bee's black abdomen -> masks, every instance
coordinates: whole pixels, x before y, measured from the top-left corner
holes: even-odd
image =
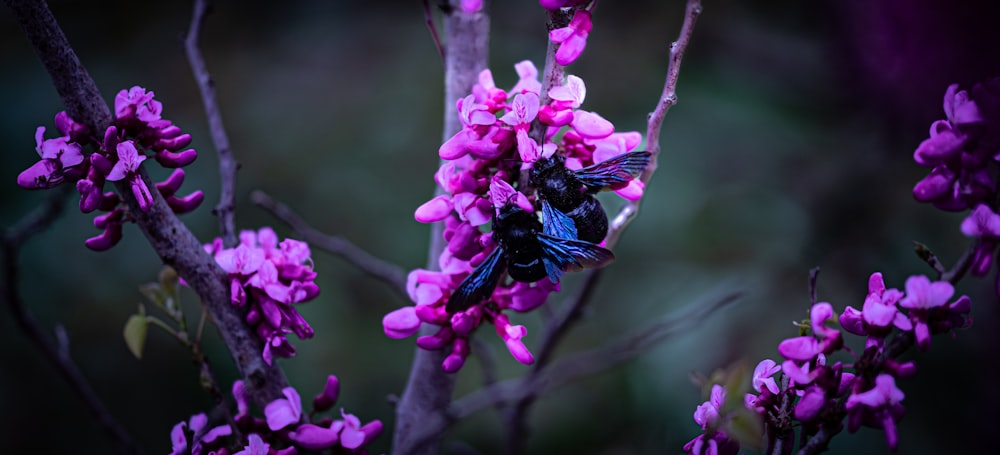
[[[577,239],[593,243],[600,243],[606,236],[609,228],[607,215],[599,201],[595,197],[587,196],[582,203],[565,214],[573,219],[577,232]]]

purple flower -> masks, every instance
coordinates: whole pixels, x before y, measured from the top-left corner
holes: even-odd
[[[566,7],[572,7],[584,4],[590,0],[539,0],[540,5],[544,8],[548,10],[555,10]]]
[[[26,189],[44,189],[51,188],[63,182],[68,169],[84,162],[84,158],[81,145],[69,141],[69,135],[52,139],[44,139],[45,127],[40,125],[36,130],[36,150],[41,160],[19,174],[17,178],[18,185]]]
[[[1000,216],[994,212],[985,204],[980,204],[973,211],[961,224],[961,231],[965,236],[979,239],[971,263],[971,273],[977,276],[983,276],[988,273],[992,265],[995,251],[1000,241]],[[998,285],[1000,285],[1000,276],[998,276]],[[1000,295],[1000,289],[997,294]]]
[[[511,325],[507,316],[503,314],[499,314],[493,318],[496,332],[503,340],[512,356],[519,362],[526,365],[530,365],[534,363],[534,357],[521,340],[527,333],[526,327],[519,325]]]
[[[270,446],[262,440],[260,436],[254,433],[248,436],[248,443],[244,449],[234,454],[235,455],[268,455]]]
[[[482,0],[461,0],[460,4],[460,8],[464,13],[471,14],[479,11],[482,7]]]
[[[109,181],[119,181],[126,178],[140,209],[145,212],[149,210],[153,203],[153,197],[148,187],[145,182],[138,173],[139,168],[141,164],[147,157],[139,154],[133,142],[129,141],[125,141],[117,144],[117,148],[118,160],[105,178]]]
[[[756,365],[752,378],[752,386],[755,391],[762,392],[762,388],[765,388],[775,395],[779,394],[779,388],[775,381],[771,376],[780,371],[781,367],[776,364],[776,362],[770,359],[764,359]]]
[[[802,361],[809,361],[821,354],[828,354],[842,347],[843,341],[839,330],[825,326],[826,321],[832,318],[834,313],[832,305],[826,302],[821,302],[812,306],[810,310],[810,319],[813,332],[818,338],[811,336],[803,336],[787,339],[780,343],[778,349],[783,356],[791,360]]]
[[[961,232],[968,237],[979,238],[984,237],[994,239],[1000,238],[1000,214],[995,213],[987,204],[979,204],[968,217],[964,219],[961,225]]]
[[[334,375],[330,374],[328,377],[322,392],[314,397],[313,404],[314,411],[322,412],[330,409],[337,400],[340,388],[338,378]]]
[[[496,176],[491,180],[490,191],[490,200],[497,214],[501,208],[508,203],[512,202],[519,206],[522,210],[529,212],[534,212],[534,207],[525,195],[513,188],[510,184]]]
[[[415,212],[414,216],[416,220],[422,223],[431,223],[441,221],[448,217],[454,208],[453,204],[450,197],[446,195],[442,195],[434,198],[420,206]]]
[[[55,116],[54,120],[56,127],[63,136],[68,136],[70,142],[81,143],[85,143],[88,139],[89,130],[87,126],[74,120],[64,111],[60,111]]]
[[[383,325],[384,333],[390,338],[398,339],[405,338],[414,335],[419,329],[422,321],[417,317],[415,307],[409,306],[392,311],[383,317]]]
[[[283,390],[284,397],[271,402],[266,406],[264,419],[250,415],[248,398],[241,381],[234,382],[233,391],[240,412],[233,419],[238,432],[226,425],[208,429],[208,418],[203,414],[197,414],[191,417],[190,421],[177,424],[171,432],[172,455],[188,454],[199,455],[230,453],[227,448],[243,446],[243,450],[236,453],[246,455],[292,455],[304,451],[325,451],[332,448],[334,453],[366,453],[363,446],[369,443],[382,432],[381,421],[375,420],[363,425],[357,417],[341,409],[339,418],[313,416],[324,407],[330,406],[338,393],[339,383],[334,375],[329,375],[323,392],[318,395],[315,401],[323,403],[307,415],[302,412],[299,395],[291,386]],[[230,440],[236,433],[247,435],[246,441]],[[190,446],[186,429],[192,434]]]
[[[310,423],[306,423],[298,426],[287,434],[289,438],[296,446],[312,451],[317,451],[333,447],[338,442],[339,438],[338,429],[328,427],[324,427]]]
[[[996,159],[994,146],[990,145],[989,135],[995,135],[994,126],[985,121],[976,102],[970,98],[966,91],[959,91],[956,83],[947,89],[944,99],[944,108],[946,119],[935,121],[930,127],[930,137],[922,142],[914,152],[914,160],[920,165],[933,168],[931,173],[915,185],[913,192],[915,199],[921,202],[931,202],[941,210],[958,211],[973,207],[987,199],[995,191],[996,183],[986,166],[991,159]],[[983,94],[982,85],[977,85],[973,90],[980,89],[979,93]]]
[[[930,347],[930,329],[928,324],[931,322],[933,309],[946,305],[954,293],[954,288],[951,283],[945,281],[931,282],[927,277],[922,275],[909,277],[906,282],[906,296],[899,302],[900,306],[911,310],[910,317],[914,324],[914,333],[919,347],[924,350]]]
[[[531,93],[540,94],[541,90],[541,83],[538,79],[539,74],[537,69],[531,60],[524,60],[515,64],[515,70],[519,76],[519,80],[515,85],[508,93],[512,94],[527,93]]]
[[[592,28],[591,16],[590,12],[583,10],[576,10],[570,23],[565,27],[550,31],[549,37],[552,42],[560,44],[556,52],[555,57],[556,62],[560,65],[565,66],[574,62],[584,50],[587,38]]]
[[[540,151],[540,145],[528,136],[532,121],[537,117],[539,109],[539,98],[537,93],[528,92],[516,94],[511,104],[511,110],[499,119],[514,128],[521,161],[525,163],[531,163],[539,159]]]
[[[698,406],[693,416],[694,420],[702,427],[704,433],[689,441],[683,448],[685,453],[696,455],[735,455],[739,449],[738,443],[730,438],[722,431],[718,429],[723,420],[722,409],[725,402],[726,392],[722,385],[714,384],[711,391],[709,400]]]
[[[903,392],[897,388],[893,377],[887,374],[880,374],[875,379],[875,386],[870,390],[854,393],[846,400],[846,407],[848,414],[848,429],[852,432],[856,431],[862,423],[878,428],[882,428],[886,434],[886,439],[890,450],[895,450],[898,445],[898,436],[896,430],[896,422],[902,415],[904,410],[901,403],[905,396]]]
[[[265,227],[256,232],[247,230],[240,233],[240,244],[234,248],[215,247],[215,242],[204,247],[213,254],[218,264],[229,275],[231,302],[238,306],[247,306],[246,322],[255,327],[258,335],[266,343],[262,356],[269,364],[274,356],[291,357],[296,352],[284,336],[291,331],[303,340],[314,335],[313,330],[293,305],[314,299],[319,293],[319,288],[314,281],[317,275],[312,269],[309,245],[291,238],[280,241],[272,229]]]
[[[869,291],[861,310],[848,306],[839,318],[842,327],[849,332],[858,335],[868,336],[866,347],[877,346],[880,350],[884,344],[885,337],[890,334],[893,326],[903,331],[912,331],[912,325],[907,316],[898,310],[897,304],[904,295],[897,289],[886,289],[881,272],[871,274],[868,287]]]
[[[718,425],[722,412],[722,408],[725,402],[726,392],[724,388],[719,383],[712,386],[709,400],[698,406],[692,418],[701,426],[703,430]]]
[[[154,93],[148,92],[143,88],[139,86],[134,86],[128,90],[121,90],[116,96],[114,104],[114,112],[116,121],[124,122],[126,123],[136,121],[147,123],[153,121],[160,120],[162,111],[162,103],[153,99]]]
[[[224,438],[233,434],[230,425],[222,425],[207,429],[208,419],[204,413],[192,415],[188,422],[181,422],[175,425],[171,431],[172,455],[190,454],[197,455],[212,453],[217,449],[224,447],[225,443]],[[191,432],[191,442],[188,444],[188,433],[186,429]]]
[[[281,390],[285,398],[280,398],[273,401],[265,407],[265,415],[267,419],[267,425],[272,431],[276,431],[298,422],[301,418],[302,414],[301,400],[299,395],[295,389],[291,387],[287,387]]]

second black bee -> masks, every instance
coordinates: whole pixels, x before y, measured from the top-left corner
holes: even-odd
[[[608,233],[608,218],[600,202],[592,196],[600,191],[615,190],[625,187],[629,181],[639,175],[649,163],[651,155],[647,150],[627,153],[578,170],[571,170],[565,167],[565,157],[556,154],[550,158],[543,158],[535,162],[530,173],[531,182],[542,199],[548,201],[555,209],[564,213],[572,219],[578,232],[578,239],[593,243],[600,243]]]
[[[577,240],[577,233],[572,220],[543,201],[542,206],[542,222],[534,213],[525,211],[512,203],[505,204],[493,218],[493,238],[497,243],[497,247],[472,273],[461,282],[446,304],[446,310],[450,313],[461,311],[490,298],[505,270],[512,280],[523,282],[534,282],[547,277],[555,284],[564,272],[605,266],[615,259],[612,252],[593,243]]]

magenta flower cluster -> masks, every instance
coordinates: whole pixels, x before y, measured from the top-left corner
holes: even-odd
[[[245,321],[264,342],[263,359],[270,365],[274,356],[289,358],[295,355],[295,349],[286,338],[286,334],[294,333],[301,339],[308,339],[314,335],[314,331],[296,309],[295,305],[311,300],[319,294],[319,288],[314,281],[317,275],[313,270],[309,246],[304,242],[291,239],[279,240],[277,234],[268,226],[255,231],[243,230],[239,236],[240,244],[233,248],[224,248],[221,238],[217,238],[210,244],[204,246],[206,250],[229,275],[231,303],[246,310]]]
[[[41,159],[18,175],[17,184],[25,189],[49,189],[66,182],[74,183],[80,195],[79,209],[84,213],[99,211],[104,213],[94,218],[94,226],[102,230],[101,234],[86,240],[86,246],[96,251],[108,250],[121,240],[123,223],[135,220],[121,197],[112,191],[104,192],[105,181],[126,183],[140,210],[146,212],[153,203],[153,194],[140,173],[140,166],[150,155],[163,167],[177,169],[163,182],[155,185],[172,210],[179,214],[190,212],[199,206],[205,197],[200,189],[184,197],[176,195],[186,176],[181,168],[196,160],[197,152],[193,149],[184,149],[191,143],[191,137],[169,121],[161,117],[162,104],[153,98],[154,94],[136,86],[119,92],[114,101],[114,124],[108,127],[101,140],[92,135],[86,126],[73,120],[64,112],[57,113],[55,123],[61,137],[45,139],[45,127],[41,126],[35,131],[36,149]],[[96,150],[88,155],[83,147],[93,145]]]
[[[739,450],[739,445],[736,440],[728,436],[722,427],[726,416],[724,409],[726,398],[726,389],[720,385],[714,384],[711,390],[709,400],[698,406],[693,416],[704,432],[684,445],[683,449],[685,453],[712,455],[736,455]]]
[[[935,121],[931,126],[930,137],[922,142],[914,153],[914,159],[920,165],[932,168],[931,173],[915,185],[912,193],[918,201],[931,203],[942,210],[955,211],[973,210],[960,226],[964,235],[978,240],[973,256],[970,271],[974,276],[985,276],[990,272],[1000,239],[1000,222],[997,178],[1000,161],[1000,77],[988,82],[974,85],[970,91],[960,90],[958,84],[949,85],[944,98],[945,119]],[[997,296],[1000,296],[1000,273],[995,282]]]
[[[264,408],[264,418],[255,417],[250,414],[249,398],[242,381],[234,383],[232,391],[237,407],[237,413],[232,419],[237,431],[228,423],[209,428],[207,416],[203,413],[196,414],[187,421],[178,422],[171,431],[172,455],[294,455],[300,453],[368,454],[364,446],[374,440],[381,432],[384,426],[378,419],[362,425],[359,418],[340,409],[340,418],[317,417],[317,413],[321,413],[331,409],[339,396],[339,382],[336,376],[330,375],[322,392],[314,397],[312,411],[308,414],[303,413],[301,399],[297,391],[290,387],[283,389],[284,398],[275,399]],[[246,439],[235,440],[237,434]]]
[[[520,80],[508,91],[496,87],[489,69],[482,72],[472,94],[458,101],[457,106],[463,129],[440,146],[439,155],[445,162],[434,177],[445,192],[416,209],[415,219],[427,223],[444,221],[447,246],[438,261],[439,270],[416,269],[410,273],[407,286],[410,298],[416,305],[391,312],[382,320],[386,335],[393,338],[404,338],[415,334],[423,322],[439,326],[437,334],[417,338],[417,345],[428,350],[451,349],[442,367],[449,372],[460,370],[470,352],[468,337],[484,322],[492,323],[514,358],[525,365],[535,360],[522,341],[527,331],[522,325],[512,325],[504,311],[527,312],[543,304],[551,292],[558,290],[559,285],[546,279],[533,283],[501,280],[487,304],[475,304],[466,310],[449,314],[445,305],[450,295],[470,272],[482,263],[496,246],[490,232],[482,233],[479,227],[489,222],[505,201],[513,201],[525,211],[535,212],[534,195],[528,196],[514,189],[523,171],[529,169],[536,160],[558,153],[566,158],[566,168],[577,169],[635,150],[643,139],[638,132],[615,133],[613,124],[595,113],[580,109],[586,94],[584,81],[570,74],[564,83],[548,90],[549,102],[541,106],[538,70],[529,60],[514,65]],[[635,200],[641,197],[644,187],[638,179],[615,191],[626,199]],[[541,146],[529,134],[536,120],[545,128],[544,142]]]
[[[960,89],[958,84],[949,85],[944,97],[945,119],[935,121],[930,127],[930,137],[922,142],[914,152],[914,160],[922,166],[932,168],[930,174],[916,184],[913,190],[914,197],[921,202],[929,202],[942,210],[959,211],[973,208],[982,203],[994,203],[997,183],[991,169],[1000,159],[1000,77],[984,84],[975,84],[970,93]]]
[[[792,423],[800,427],[802,441],[807,440],[821,430],[839,432],[846,417],[848,431],[855,432],[863,425],[883,430],[889,448],[894,451],[898,445],[896,426],[904,411],[902,404],[905,395],[896,385],[897,381],[914,377],[917,366],[911,361],[901,362],[896,358],[914,343],[922,350],[930,349],[930,335],[967,327],[970,323],[971,300],[965,295],[953,300],[954,289],[951,283],[944,281],[931,282],[926,276],[912,276],[905,282],[905,292],[886,288],[881,273],[875,273],[869,278],[868,293],[860,309],[849,306],[837,317],[831,304],[822,301],[810,307],[809,334],[783,340],[777,350],[786,360],[779,364],[769,358],[760,362],[753,373],[752,386],[755,392],[745,396],[744,405],[763,419],[771,448],[781,434],[792,436]],[[684,447],[691,454],[737,453],[720,449],[738,443],[717,428],[720,418],[706,419],[706,412],[700,407],[694,418],[706,431]],[[857,354],[844,346],[843,332],[866,337],[864,352]],[[828,360],[841,350],[852,360],[848,363]],[[784,401],[792,405],[791,409],[780,409]],[[717,423],[706,426],[706,421]]]

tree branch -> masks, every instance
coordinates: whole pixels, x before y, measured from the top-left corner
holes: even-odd
[[[696,329],[711,315],[737,301],[741,294],[737,292],[730,292],[719,296],[699,301],[689,305],[682,314],[667,317],[647,327],[630,332],[617,340],[600,347],[572,354],[555,361],[537,376],[513,379],[497,383],[491,387],[480,389],[456,400],[449,410],[449,417],[456,420],[464,418],[482,409],[499,403],[520,400],[530,396],[538,396],[574,380],[604,371],[633,358],[658,344]]]
[[[396,409],[397,418],[393,441],[393,454],[432,454],[438,452],[442,433],[447,424],[444,413],[450,403],[454,387],[454,376],[443,371],[442,363],[448,353],[444,350],[430,351],[417,347],[407,384]],[[459,120],[456,105],[457,100],[470,93],[480,71],[488,66],[489,17],[485,9],[469,14],[462,11],[457,0],[450,0],[451,7],[445,12],[444,24],[446,44],[445,57],[445,83],[443,140],[447,140],[461,130],[462,126]],[[439,222],[432,225],[427,269],[437,270],[439,257],[445,246],[443,238],[443,223]],[[426,324],[421,328],[420,335],[434,334],[434,328]],[[427,428],[437,428],[436,432],[430,433],[421,430]],[[441,195],[443,190],[439,185],[434,192]]]
[[[399,266],[375,257],[342,237],[328,235],[315,229],[286,205],[275,200],[267,194],[261,191],[254,191],[251,195],[252,202],[270,213],[275,217],[290,227],[308,243],[323,250],[336,255],[353,264],[360,270],[389,285],[391,289],[404,299],[409,299],[406,289],[406,280],[407,272]]]
[[[221,187],[219,202],[212,212],[219,218],[221,238],[225,247],[230,248],[237,246],[237,240],[234,217],[236,176],[239,166],[232,153],[228,137],[220,113],[213,80],[209,74],[198,44],[200,31],[209,8],[207,0],[195,0],[190,27],[184,41],[185,51],[201,95],[210,129],[212,139],[218,155]]]
[[[42,352],[46,359],[54,365],[73,391],[82,399],[87,409],[96,421],[112,439],[120,454],[137,454],[141,451],[126,430],[112,415],[69,355],[65,333],[57,334],[58,343],[51,338],[25,306],[20,293],[19,278],[20,272],[18,258],[21,246],[33,236],[47,229],[61,214],[72,189],[67,185],[53,190],[42,205],[26,215],[16,224],[3,231],[3,296],[18,326]]]
[[[122,181],[114,184],[123,200],[128,203],[131,214],[151,245],[166,265],[171,265],[198,295],[212,316],[242,375],[245,379],[249,394],[260,407],[282,396],[281,389],[287,386],[287,381],[277,364],[267,365],[261,357],[263,343],[245,323],[239,310],[230,304],[228,284],[225,273],[205,251],[200,243],[168,206],[159,192],[153,191],[154,202],[147,212],[140,211],[132,193]],[[109,109],[101,97],[95,83],[78,59],[44,1],[38,0],[5,0],[49,73],[72,118],[89,126],[92,132],[103,133],[112,121]],[[149,188],[153,187],[144,169],[140,167],[140,176]]]
[[[644,184],[648,184],[658,165],[658,159],[660,151],[660,134],[665,117],[670,108],[677,103],[676,87],[678,82],[680,68],[683,56],[692,36],[697,19],[702,11],[701,0],[688,0],[685,13],[685,17],[677,40],[671,43],[668,68],[663,91],[654,109],[648,117],[646,141],[647,149],[651,154],[651,161],[639,178]],[[638,202],[630,202],[625,204],[616,216],[611,220],[609,233],[606,239],[609,248],[616,243],[619,237],[626,226],[638,213]]]

